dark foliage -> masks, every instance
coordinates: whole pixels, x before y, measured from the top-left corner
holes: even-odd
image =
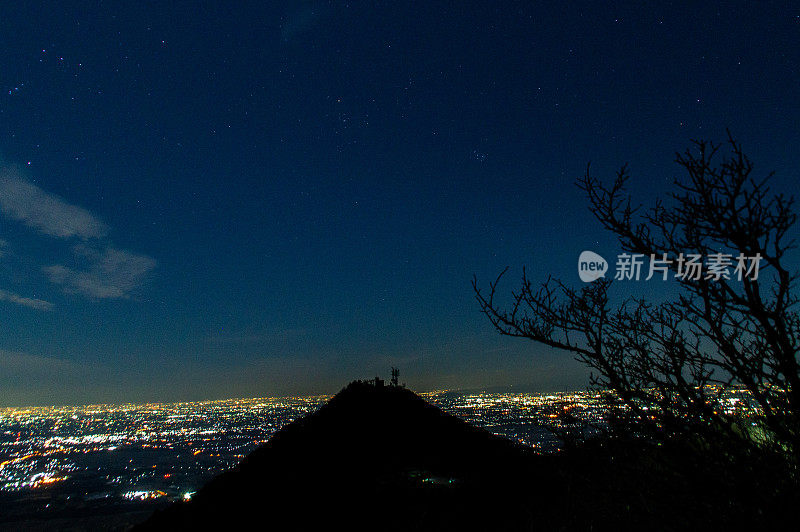
[[[602,278],[578,290],[552,278],[537,288],[525,274],[508,307],[498,303],[497,289],[501,276],[484,292],[474,280],[474,290],[482,310],[501,334],[520,337],[570,352],[593,369],[593,384],[613,392],[627,429],[662,442],[676,436],[701,447],[714,446],[715,454],[743,462],[774,453],[789,461],[788,468],[795,469],[800,446],[800,367],[798,360],[800,333],[796,289],[798,275],[787,255],[795,246],[789,234],[796,220],[792,199],[770,191],[769,176],[757,177],[752,163],[729,134],[727,154],[712,142],[696,141],[693,148],[675,157],[685,177],[675,181],[675,191],[668,200],[647,210],[635,206],[625,188],[631,176],[626,166],[622,167],[610,185],[604,184],[588,171],[578,184],[587,197],[592,211],[603,227],[617,236],[624,252],[664,261],[677,280],[678,296],[665,304],[632,298],[619,305],[610,304],[613,280]],[[706,260],[716,254],[733,257],[728,278],[708,274],[688,275],[685,259],[692,254]],[[734,387],[744,387],[760,415],[748,417],[724,411],[719,400]],[[761,257],[758,277],[735,269],[741,258]]]

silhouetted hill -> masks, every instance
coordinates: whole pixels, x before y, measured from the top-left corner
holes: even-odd
[[[479,429],[441,411],[406,389],[353,383],[315,413],[289,424],[233,470],[216,477],[187,503],[179,503],[154,515],[139,528],[146,530],[248,529],[311,530],[595,530],[635,528],[670,529],[705,527],[712,530],[730,523],[758,528],[770,521],[758,505],[753,508],[732,494],[739,488],[730,485],[730,477],[698,462],[687,463],[663,450],[597,445],[553,456],[538,456],[528,449]]]
[[[247,457],[237,468],[214,479],[195,495],[191,503],[178,505],[151,518],[147,527],[190,527],[242,525],[254,521],[267,527],[273,522],[299,529],[331,529],[338,523],[348,529],[410,529],[484,526],[490,529],[507,518],[517,520],[521,498],[507,491],[509,486],[532,482],[533,464],[537,457],[527,450],[447,414],[402,387],[378,387],[354,382],[313,414],[292,423],[274,435],[270,441]],[[503,498],[503,514],[497,516],[493,502]]]

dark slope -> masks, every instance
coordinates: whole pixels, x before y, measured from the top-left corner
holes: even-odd
[[[782,515],[796,517],[797,498],[790,494],[777,497],[727,469],[713,466],[703,457],[692,457],[664,448],[597,443],[557,455],[541,456],[446,414],[406,389],[353,383],[316,412],[289,425],[244,460],[236,469],[217,477],[195,495],[191,503],[180,503],[157,513],[139,528],[143,530],[503,530],[621,530],[764,529],[781,522]]]
[[[195,495],[191,503],[177,505],[152,517],[143,528],[194,528],[238,526],[253,522],[268,529],[272,524],[302,530],[353,529],[398,530],[421,529],[490,529],[525,528],[530,519],[529,508],[537,505],[537,486],[551,490],[542,480],[540,458],[505,439],[499,438],[445,413],[405,389],[352,383],[318,411],[283,428],[266,444],[252,453],[234,470],[217,477]]]

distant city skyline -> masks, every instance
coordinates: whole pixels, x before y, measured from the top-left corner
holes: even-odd
[[[646,204],[667,194],[680,169],[672,161],[695,137],[723,142],[728,127],[754,162],[757,176],[775,170],[774,190],[797,196],[800,134],[800,9],[790,2],[734,3],[723,9],[709,3],[532,5],[520,1],[461,6],[306,2],[212,3],[190,10],[174,5],[108,4],[8,5],[0,19],[0,384],[0,406],[159,402],[333,394],[353,379],[386,376],[393,365],[412,390],[515,388],[526,391],[582,390],[588,385],[588,371],[570,356],[526,341],[500,337],[480,313],[470,283],[474,274],[483,284],[510,265],[506,289],[516,288],[523,265],[535,281],[554,275],[578,287],[577,256],[587,249],[609,259],[621,250],[594,220],[574,182],[588,167],[606,181],[627,161],[633,177],[632,192]],[[635,290],[656,296],[670,293],[664,283],[618,286],[620,298]]]

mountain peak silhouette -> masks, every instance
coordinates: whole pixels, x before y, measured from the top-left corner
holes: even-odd
[[[330,530],[591,530],[643,528],[677,530],[704,527],[760,528],[778,522],[796,507],[762,488],[759,484],[701,455],[686,454],[680,445],[656,447],[635,442],[600,439],[555,455],[536,455],[533,450],[479,429],[439,409],[407,389],[375,382],[353,382],[317,411],[287,425],[233,469],[214,478],[188,501],[177,503],[152,515],[138,530],[221,530],[229,529]]]
[[[178,503],[153,515],[140,529],[238,527],[254,522],[303,530],[340,528],[344,530],[471,529],[491,529],[504,519],[499,511],[518,498],[511,488],[530,481],[537,457],[531,450],[471,425],[439,409],[405,388],[357,381],[349,385],[318,410],[282,428],[268,442],[248,455],[236,468],[213,479],[187,503]],[[519,511],[507,515],[517,521]]]

